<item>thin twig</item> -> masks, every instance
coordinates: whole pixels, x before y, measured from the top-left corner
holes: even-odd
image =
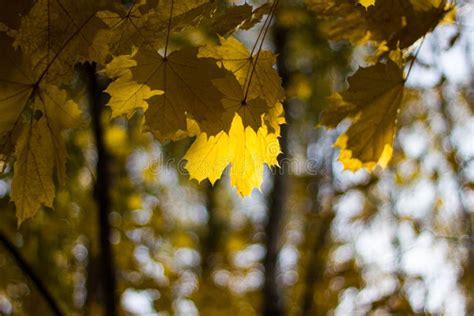
[[[408,78],[414,65],[415,61],[416,61],[425,40],[425,36],[424,35],[419,46],[410,64],[406,77],[405,81],[409,79]]]
[[[248,79],[247,86],[245,91],[245,95],[243,101],[244,105],[246,103],[250,89],[251,84],[253,76],[255,72],[258,60],[263,47],[264,42],[272,21],[275,15],[275,13],[279,3],[279,0],[275,0],[272,8],[269,14],[269,18],[266,20],[262,29],[263,35],[261,32],[258,37],[256,43],[258,43],[259,38],[260,40],[260,44],[255,58],[253,61],[252,68]],[[255,48],[256,44],[253,48],[252,53]],[[260,39],[260,38],[261,33],[262,34],[262,38]],[[267,23],[266,27],[265,23]]]
[[[54,315],[59,316],[65,315],[61,311],[53,296],[52,295],[39,277],[34,270],[23,257],[19,251],[15,246],[4,234],[0,232],[0,242],[3,246],[11,255],[14,258],[22,272],[30,279],[38,291],[47,303]]]
[[[164,59],[166,60],[167,56],[169,41],[171,29],[173,13],[174,5],[174,0],[171,0],[170,15],[168,23],[168,26],[166,39],[164,55]]]

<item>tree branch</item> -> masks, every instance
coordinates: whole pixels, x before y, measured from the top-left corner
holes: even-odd
[[[0,242],[3,246],[11,255],[13,257],[24,274],[27,275],[39,292],[43,297],[49,306],[54,315],[58,316],[62,316],[63,314],[60,309],[54,298],[47,288],[33,269],[23,257],[19,251],[15,246],[4,234],[0,232]]]

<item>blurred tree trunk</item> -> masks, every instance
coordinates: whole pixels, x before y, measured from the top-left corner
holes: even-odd
[[[208,214],[208,220],[207,231],[203,242],[202,257],[202,277],[205,282],[211,282],[210,278],[215,264],[216,256],[219,251],[219,241],[220,243],[224,223],[220,222],[217,213],[217,198],[216,193],[218,182],[214,185],[209,184],[206,189],[206,206]]]
[[[474,315],[474,214],[470,212],[464,207],[464,219],[466,222],[466,228],[467,241],[466,245],[468,249],[468,259],[466,264],[466,268],[464,272],[464,278],[467,279],[465,289],[466,287],[467,309],[469,315]],[[472,58],[467,58],[468,64],[470,71],[470,83],[468,86],[467,95],[468,101],[471,106],[471,115],[474,108],[474,63]],[[470,44],[466,45],[466,56],[474,56],[474,45],[471,41]]]
[[[280,250],[281,225],[286,205],[287,184],[287,180],[283,170],[275,170],[273,189],[271,194],[269,211],[267,222],[265,229],[265,239],[266,255],[264,259],[265,279],[263,289],[263,314],[270,316],[278,316],[284,314],[284,310],[281,292],[281,287],[278,281],[278,257]],[[287,127],[283,126],[280,141],[283,153],[287,152]],[[284,159],[288,155],[282,154],[280,157],[280,161]]]
[[[86,64],[86,68],[88,89],[90,112],[97,153],[96,180],[94,187],[94,197],[96,201],[98,210],[98,222],[100,251],[99,260],[100,267],[99,268],[101,278],[100,283],[103,296],[105,315],[110,316],[118,315],[117,310],[115,267],[112,248],[110,241],[110,236],[111,232],[109,220],[109,216],[111,212],[111,204],[110,191],[111,185],[110,166],[111,160],[104,141],[103,117],[106,102],[103,92],[105,84],[100,82],[97,77],[95,64]]]
[[[318,197],[322,179],[317,175],[307,178],[307,189],[308,193],[311,198],[312,206],[310,211],[307,215],[305,234],[307,237],[306,247],[307,251],[304,269],[306,273],[303,280],[304,284],[304,290],[301,303],[302,309],[302,315],[306,316],[317,315],[325,315],[328,310],[319,310],[319,306],[325,304],[320,304],[316,301],[317,293],[323,281],[326,264],[327,256],[324,251],[327,247],[328,240],[330,232],[331,224],[334,215],[331,208],[325,209]]]
[[[461,207],[463,227],[464,239],[467,255],[466,261],[464,265],[463,278],[466,295],[466,309],[469,315],[474,315],[474,296],[472,292],[474,288],[474,232],[472,216],[465,204],[463,194],[464,186],[467,185],[464,173],[463,166],[460,165],[457,150],[451,140],[451,135],[454,129],[454,125],[455,123],[448,108],[449,107],[449,103],[444,94],[444,78],[438,89],[438,94],[440,102],[440,109],[447,128],[446,142],[447,146],[440,145],[440,148],[447,148],[446,153],[447,160],[452,170],[455,174],[456,178],[458,197]]]
[[[278,281],[278,257],[280,250],[281,238],[281,226],[287,204],[287,186],[288,176],[286,173],[284,161],[288,159],[288,130],[291,125],[287,115],[287,120],[288,124],[282,126],[281,131],[280,143],[282,154],[278,157],[281,169],[274,169],[273,189],[270,195],[270,204],[268,212],[268,217],[265,229],[265,239],[266,255],[264,259],[265,279],[263,287],[263,303],[262,310],[264,315],[273,316],[283,315],[285,310],[283,299],[281,292],[281,286]],[[273,31],[276,52],[279,56],[277,65],[279,73],[282,78],[282,84],[285,89],[288,85],[289,75],[286,65],[286,56],[287,30],[275,24]],[[287,104],[284,104],[285,112]]]

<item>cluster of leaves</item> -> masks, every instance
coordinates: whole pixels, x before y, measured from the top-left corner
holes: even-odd
[[[4,56],[0,62],[0,162],[14,162],[11,198],[15,202],[20,222],[34,215],[41,206],[52,207],[55,194],[55,181],[62,185],[66,180],[66,166],[67,154],[62,137],[63,131],[78,126],[83,118],[80,105],[84,95],[78,92],[75,65],[86,62],[96,64],[100,74],[112,80],[105,91],[110,95],[111,118],[122,116],[130,118],[138,111],[145,111],[145,129],[161,141],[197,137],[185,156],[190,177],[199,180],[209,179],[213,184],[230,164],[230,181],[244,197],[262,185],[264,165],[278,166],[280,125],[285,123],[282,102],[286,96],[275,68],[275,56],[262,48],[278,4],[274,1],[255,8],[247,4],[230,5],[208,0],[125,1],[121,4],[109,1],[31,0],[8,5],[2,16],[0,27],[0,46]],[[419,39],[441,22],[454,8],[445,0],[378,0],[374,1],[306,0],[307,4],[321,19],[322,27],[330,40],[347,40],[358,45],[368,45],[374,48],[373,66],[359,69],[349,80],[349,90],[329,97],[333,106],[323,114],[321,123],[332,128],[347,117],[352,118],[353,124],[335,143],[341,150],[340,160],[346,168],[353,170],[365,167],[371,170],[378,165],[385,166],[391,158],[397,116],[403,99],[405,80],[402,68],[410,62],[409,49]],[[233,35],[238,30],[248,30],[264,18],[263,24],[251,51]],[[182,39],[183,33],[193,34],[190,38]]]
[[[264,165],[277,166],[279,126],[284,123],[283,106],[284,93],[279,76],[274,68],[275,56],[270,52],[261,49],[278,3],[266,4],[255,9],[249,5],[223,5],[218,1],[199,0],[127,1],[122,4],[110,1],[37,0],[20,2],[9,5],[2,15],[0,27],[0,46],[3,54],[0,64],[0,158],[2,165],[12,160],[14,171],[11,196],[16,205],[19,222],[31,217],[43,206],[52,207],[55,195],[55,181],[62,185],[66,180],[66,166],[67,154],[62,135],[62,131],[78,126],[83,118],[80,105],[85,96],[79,92],[75,65],[86,62],[95,64],[100,73],[112,80],[106,91],[110,96],[111,117],[125,116],[132,117],[137,110],[145,110],[146,128],[161,141],[198,136],[186,155],[190,176],[199,180],[207,178],[213,182],[220,177],[226,167],[231,164],[231,181],[242,195],[249,195],[252,189],[261,185]],[[251,52],[232,35],[236,30],[249,30],[265,16],[265,22]],[[206,37],[206,46],[183,40],[171,41],[184,32],[194,32],[197,37]]]
[[[402,69],[408,64],[410,69],[416,56],[411,56],[410,49],[412,45],[442,22],[451,18],[455,7],[444,0],[353,0],[349,1],[341,0],[324,1],[320,0],[307,0],[308,6],[314,10],[321,19],[322,29],[330,40],[346,40],[356,45],[367,45],[373,49],[369,67],[361,68],[348,79],[349,89],[343,92],[333,94],[329,99],[332,106],[322,114],[321,124],[332,128],[348,117],[352,119],[352,124],[348,130],[338,138],[335,145],[341,149],[340,160],[347,169],[357,170],[363,167],[372,170],[378,165],[385,167],[392,157],[392,145],[395,134],[398,114],[401,106],[405,88],[406,77]]]

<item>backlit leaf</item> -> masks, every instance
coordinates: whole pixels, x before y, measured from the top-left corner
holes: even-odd
[[[375,0],[359,0],[359,3],[365,7],[365,8],[369,8],[368,7],[375,4]]]
[[[112,110],[112,117],[117,117],[123,115],[130,117],[132,116],[136,109],[140,108],[144,110],[148,109],[148,104],[147,100],[154,96],[163,94],[163,91],[159,90],[151,90],[150,87],[145,84],[140,84],[132,79],[132,71],[129,69],[136,66],[136,62],[133,58],[135,52],[130,55],[123,55],[113,59],[106,67],[105,71],[109,78],[114,79],[105,90],[111,97],[108,103]]]
[[[392,151],[391,147],[395,133],[397,118],[404,92],[404,82],[402,70],[390,59],[386,64],[380,63],[370,67],[359,69],[349,80],[349,89],[338,96],[331,97],[336,103],[333,108],[323,112],[322,123],[332,126],[347,117],[352,117],[353,123],[347,131],[335,144],[342,150],[340,160],[344,163],[345,167],[354,170],[364,167],[372,170],[378,162],[383,167],[390,159]]]
[[[147,124],[158,139],[175,139],[174,135],[180,131],[186,131],[187,127],[186,119],[190,115],[207,133],[216,134],[224,128],[221,119],[224,109],[222,105],[223,94],[213,85],[212,80],[226,77],[226,73],[217,66],[214,60],[207,58],[197,58],[197,48],[187,48],[172,52],[166,59],[155,51],[145,49],[139,50],[136,56],[137,66],[132,68],[133,79],[140,84],[146,84],[153,90],[162,90],[164,94],[153,98],[152,103],[146,113]]]
[[[230,71],[234,74],[241,86],[244,92],[248,96],[246,100],[242,99],[241,101],[252,100],[259,98],[264,100],[267,108],[260,111],[249,110],[248,113],[256,113],[256,115],[244,117],[244,126],[254,126],[255,121],[258,122],[260,113],[269,111],[276,104],[285,98],[285,93],[281,85],[281,80],[274,68],[276,62],[275,57],[270,51],[262,51],[256,60],[256,55],[252,56],[248,49],[240,42],[236,39],[231,37],[227,39],[220,38],[220,45],[202,47],[199,51],[199,57],[210,57],[216,59],[221,67]]]
[[[386,42],[388,47],[392,49],[408,47],[438,25],[450,8],[446,6],[446,1],[416,0],[377,0],[366,9],[355,0],[307,0],[308,5],[316,11],[323,22],[322,28],[329,37],[334,40],[347,40],[357,43],[364,43],[371,40],[381,43]]]
[[[200,181],[208,179],[213,183],[222,176],[225,168],[230,165],[230,180],[232,184],[242,196],[246,196],[250,194],[254,188],[258,188],[262,185],[264,165],[266,164],[271,167],[278,165],[277,158],[280,152],[280,148],[277,135],[268,132],[267,128],[263,126],[256,132],[250,127],[245,128],[240,116],[236,115],[233,121],[229,133],[222,132],[215,136],[208,137],[205,133],[199,135],[184,157],[188,161],[186,167],[191,177]]]
[[[25,220],[35,215],[41,206],[52,207],[55,194],[55,189],[53,180],[54,164],[54,155],[53,142],[49,133],[46,120],[42,118],[35,122],[33,122],[30,128],[24,129],[19,138],[15,149],[17,154],[16,161],[14,167],[15,172],[13,177],[11,198],[16,204],[18,222],[20,224]]]

